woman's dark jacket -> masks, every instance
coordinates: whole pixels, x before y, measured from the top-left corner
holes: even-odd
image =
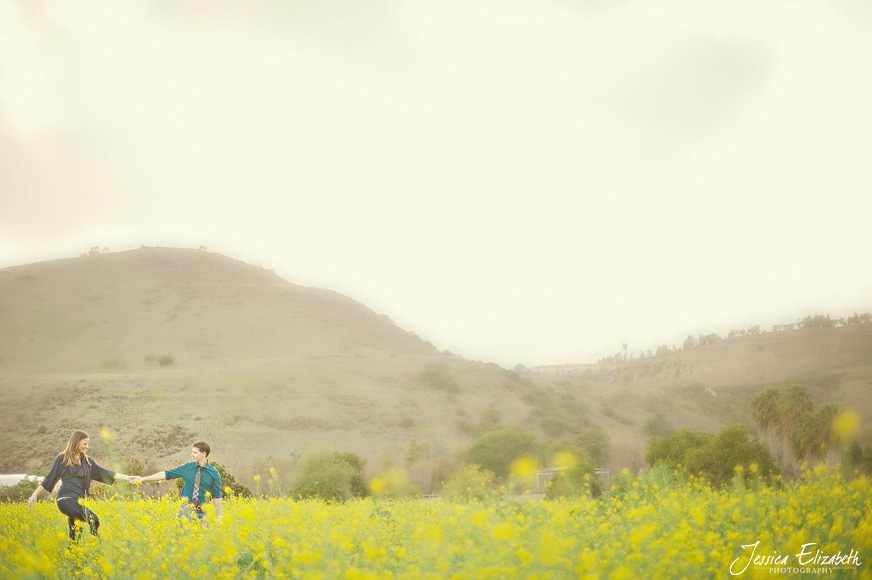
[[[88,457],[78,465],[63,466],[63,452],[56,457],[51,469],[40,485],[50,493],[59,479],[63,482],[57,495],[58,498],[70,497],[75,498],[85,498],[89,493],[91,480],[95,480],[107,484],[113,484],[116,472],[104,468],[98,465],[92,458]]]

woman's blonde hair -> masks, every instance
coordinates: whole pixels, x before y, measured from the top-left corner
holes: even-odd
[[[78,447],[79,443],[84,439],[89,439],[89,435],[85,432],[80,430],[76,430],[72,434],[63,453],[63,465],[68,466],[72,465],[75,458],[79,458]],[[87,453],[81,454],[82,458],[87,458]]]

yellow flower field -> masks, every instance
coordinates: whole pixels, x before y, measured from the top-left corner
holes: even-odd
[[[869,479],[861,477],[845,482],[837,472],[819,471],[776,489],[757,485],[717,490],[693,483],[660,487],[650,478],[638,479],[603,498],[562,501],[497,500],[465,504],[439,501],[367,499],[337,505],[288,499],[226,500],[224,522],[202,527],[183,527],[176,521],[177,507],[172,501],[95,500],[92,506],[103,522],[99,541],[84,533],[81,543],[69,544],[66,520],[51,502],[0,505],[0,578],[149,579],[179,578],[424,579],[701,578],[872,578],[872,497]]]

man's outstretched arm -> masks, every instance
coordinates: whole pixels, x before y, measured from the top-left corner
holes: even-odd
[[[166,471],[161,471],[152,475],[144,477],[139,477],[139,482],[153,481],[157,481],[166,480]]]

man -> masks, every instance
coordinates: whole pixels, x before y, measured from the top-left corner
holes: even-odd
[[[146,477],[138,478],[139,482],[169,480],[181,477],[184,483],[181,495],[183,503],[179,512],[179,518],[184,517],[191,521],[196,517],[201,521],[207,513],[200,507],[206,503],[208,492],[211,496],[216,512],[217,521],[222,522],[222,483],[220,474],[217,469],[207,461],[211,450],[209,445],[204,442],[198,442],[193,444],[191,452],[192,461],[179,466],[173,469],[162,471]]]

